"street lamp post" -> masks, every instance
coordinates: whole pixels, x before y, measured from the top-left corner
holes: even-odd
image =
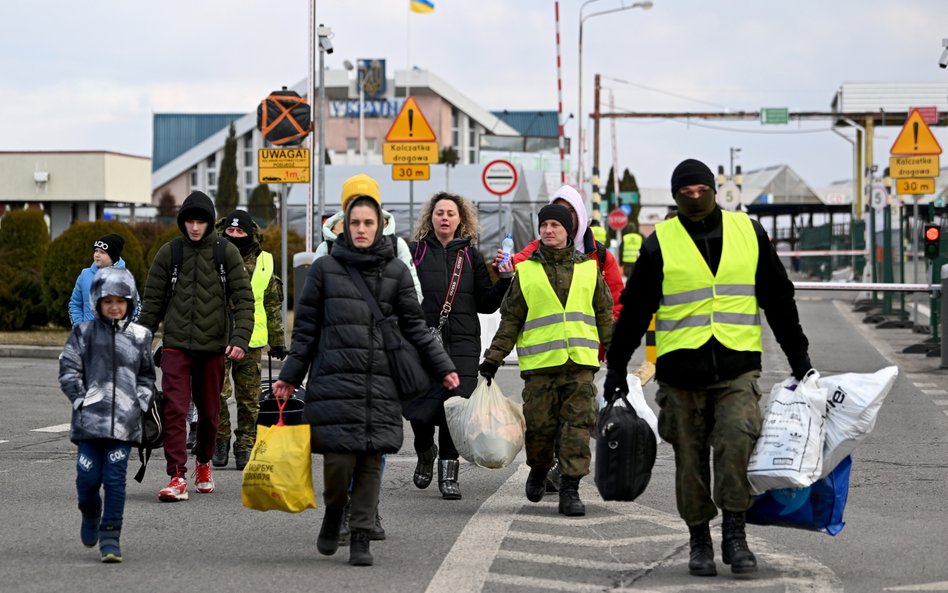
[[[365,69],[364,65],[360,63],[356,68],[349,60],[345,60],[344,63],[345,68],[350,71],[355,70],[357,86],[359,91],[359,138],[358,149],[362,165],[366,164],[365,148],[364,141],[364,107],[365,103],[364,98],[364,77]]]
[[[317,29],[319,54],[318,69],[318,162],[317,182],[318,186],[318,223],[313,228],[320,228],[325,212],[325,131],[324,122],[325,100],[324,65],[324,53],[333,53],[333,47],[330,40],[333,35],[331,28],[320,25]],[[320,234],[314,231],[314,235]]]
[[[626,6],[583,15],[583,10],[586,6],[600,0],[586,0],[580,7],[580,17],[578,39],[578,87],[579,91],[578,104],[579,139],[578,188],[582,194],[585,180],[584,172],[585,129],[584,125],[585,117],[582,108],[582,91],[583,79],[582,67],[583,61],[582,57],[583,47],[583,26],[586,20],[593,17],[641,7],[644,10],[652,9],[653,1],[635,2]]]

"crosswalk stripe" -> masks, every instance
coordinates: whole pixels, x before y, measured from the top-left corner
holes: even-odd
[[[612,548],[646,543],[670,541],[681,541],[683,536],[679,533],[662,534],[624,538],[600,539],[552,535],[514,530],[510,530],[507,535],[508,538],[548,543],[579,546]]]
[[[71,425],[67,423],[66,424],[62,424],[39,428],[30,430],[33,432],[56,433],[69,431]]]

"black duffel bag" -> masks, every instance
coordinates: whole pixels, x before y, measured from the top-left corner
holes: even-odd
[[[644,492],[649,482],[656,457],[656,438],[647,421],[639,417],[626,397],[628,393],[619,393],[601,410],[598,416],[595,473],[595,483],[603,500],[632,501]],[[623,405],[615,405],[621,401]]]

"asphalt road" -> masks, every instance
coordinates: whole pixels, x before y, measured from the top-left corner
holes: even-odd
[[[589,476],[581,484],[588,515],[568,519],[557,514],[554,497],[533,505],[523,497],[524,457],[502,470],[485,470],[463,462],[461,474],[462,501],[442,501],[435,484],[421,492],[410,482],[415,460],[408,426],[403,451],[388,458],[380,509],[389,539],[371,544],[376,566],[365,568],[348,567],[345,548],[332,557],[319,556],[314,544],[323,508],[295,515],[247,510],[240,503],[240,474],[232,468],[215,471],[216,492],[176,504],[159,503],[156,492],[166,483],[160,454],[141,485],[129,479],[122,547],[126,562],[115,566],[99,564],[97,551],[84,548],[79,541],[74,485],[75,450],[62,426],[69,422],[69,405],[57,386],[57,360],[0,357],[0,592],[103,591],[150,592],[164,588],[205,593],[289,591],[381,591],[437,593],[539,591],[948,591],[948,513],[945,509],[948,456],[948,372],[938,369],[938,359],[900,353],[901,347],[923,339],[909,330],[879,330],[863,324],[844,296],[802,292],[799,302],[815,365],[823,375],[872,371],[896,363],[901,373],[881,411],[875,429],[855,452],[845,529],[837,537],[796,529],[748,526],[749,540],[762,569],[750,579],[735,579],[720,562],[719,526],[713,525],[719,577],[701,579],[687,575],[687,530],[674,509],[672,448],[662,443],[649,489],[634,503],[602,502]],[[788,374],[789,367],[767,331],[762,386],[765,391]],[[522,384],[514,367],[500,371],[499,381],[506,395],[517,397]],[[321,459],[314,458],[314,478],[320,505]],[[653,408],[655,385],[648,385],[645,393]],[[641,348],[630,368],[641,362]]]

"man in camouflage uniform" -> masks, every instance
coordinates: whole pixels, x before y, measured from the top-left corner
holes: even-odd
[[[612,330],[612,297],[597,269],[596,261],[576,251],[572,241],[572,216],[566,208],[555,203],[542,208],[539,214],[540,246],[530,257],[517,266],[516,275],[501,306],[501,323],[478,371],[490,381],[505,357],[516,343],[521,374],[525,382],[523,396],[526,425],[525,446],[530,473],[525,486],[527,499],[538,503],[545,493],[547,473],[554,461],[554,440],[560,435],[559,461],[562,475],[559,492],[559,513],[569,516],[582,516],[586,511],[577,491],[580,479],[589,473],[591,456],[589,440],[597,418],[596,394],[592,379],[599,367],[598,354],[599,344],[610,345]]]
[[[261,390],[261,362],[263,346],[269,344],[271,356],[282,360],[286,355],[282,314],[283,291],[280,279],[274,273],[272,255],[260,248],[261,237],[259,228],[247,211],[236,210],[217,222],[217,230],[240,250],[251,283],[254,299],[254,327],[246,357],[240,362],[227,361],[224,372],[225,380],[222,388],[218,437],[212,462],[216,468],[228,465],[231,427],[230,416],[227,401],[231,395],[231,382],[225,379],[232,376],[237,408],[237,426],[235,431],[234,457],[237,470],[242,470],[248,461],[254,443]]]

